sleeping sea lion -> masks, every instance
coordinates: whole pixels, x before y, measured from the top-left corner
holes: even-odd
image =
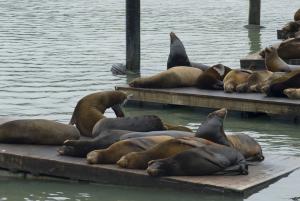
[[[236,91],[240,93],[245,92],[247,93],[252,92],[260,92],[259,87],[263,83],[264,83],[272,76],[273,72],[266,70],[262,70],[260,71],[256,71],[251,74],[248,78],[247,82],[236,87]]]
[[[118,165],[123,168],[132,169],[146,169],[148,165],[148,162],[152,160],[161,159],[173,156],[177,154],[186,150],[211,144],[216,144],[212,142],[211,141],[200,138],[194,137],[179,137],[181,138],[176,138],[167,140],[156,145],[144,151],[136,152],[132,152],[122,156],[118,162],[117,160],[117,165]]]
[[[247,70],[235,69],[233,70],[231,70],[225,77],[223,81],[224,83],[224,91],[227,93],[231,93],[235,91],[236,91],[237,88],[239,88],[239,85],[242,85],[246,83],[249,77],[252,73],[252,71]]]
[[[292,38],[285,40],[282,42],[280,44],[277,51],[280,58],[285,59],[299,59],[300,57],[300,38]]]
[[[124,155],[131,152],[135,152],[147,150],[157,144],[173,138],[174,137],[166,136],[151,136],[147,137],[142,137],[124,140],[115,143],[110,146],[106,149],[101,149],[92,151],[87,154],[87,162],[90,164],[114,164]]]
[[[0,125],[0,143],[26,144],[30,144],[53,145],[62,145],[64,141],[69,139],[74,140],[79,139],[80,135],[78,130],[73,126],[60,123],[53,121],[41,119],[24,119],[20,120],[15,120],[9,121]]]
[[[99,92],[90,94],[82,98],[77,104],[72,115],[72,117],[69,124],[74,125],[75,123],[80,132],[82,136],[92,137],[92,130],[95,124],[101,119],[105,118],[104,113],[106,109],[111,107],[114,111],[117,117],[123,117],[124,115],[123,111],[121,110],[120,105],[124,102],[126,98],[126,94],[122,92],[118,91],[107,91],[103,92]]]
[[[300,99],[300,88],[287,88],[289,89],[284,89],[283,93],[289,98],[292,99]]]
[[[197,82],[198,77],[203,73],[203,71],[197,68],[190,67],[188,68],[181,66],[177,67],[170,68],[170,69],[149,77],[139,78],[135,79],[131,82],[128,84],[132,87],[147,88],[168,88],[185,87],[189,87],[194,86]]]
[[[286,95],[282,92],[286,89],[291,88],[300,88],[300,70],[296,71],[293,71],[282,76],[278,78],[273,80],[270,84],[269,87],[264,88],[265,92],[267,96],[282,97],[286,97]]]
[[[300,70],[300,66],[296,65],[289,65],[278,56],[278,52],[277,49],[271,46],[265,49],[265,63],[268,70],[274,72],[288,72],[298,70]]]
[[[195,176],[217,174],[237,174],[248,175],[248,167],[245,159],[241,153],[232,148],[221,145],[208,145],[201,147],[195,148],[184,151],[174,156],[165,159],[161,159],[150,161],[148,165],[147,172],[150,176]]]
[[[92,137],[95,137],[105,130],[127,130],[140,132],[157,131],[162,130],[166,130],[166,129],[162,121],[158,116],[154,115],[142,115],[140,116],[127,117],[117,118],[107,118],[99,120],[94,126],[92,132]]]
[[[197,81],[196,86],[198,88],[202,89],[206,89],[223,90],[223,80],[226,75],[231,71],[231,68],[228,67],[221,64],[217,64],[209,68],[200,75]]]
[[[202,70],[205,70],[209,67],[205,65],[200,63],[198,63],[190,62],[188,57],[184,46],[180,39],[178,38],[174,32],[171,32],[170,35],[170,51],[167,64],[167,69],[174,67],[179,66],[193,67],[198,68]]]

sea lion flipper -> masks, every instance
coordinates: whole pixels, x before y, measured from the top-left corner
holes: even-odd
[[[120,105],[121,104],[117,104],[111,107],[117,117],[124,117],[125,115]]]

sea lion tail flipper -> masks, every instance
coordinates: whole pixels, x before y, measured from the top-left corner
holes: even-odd
[[[216,174],[220,175],[248,175],[248,164],[246,163],[242,163],[228,167],[221,171]]]

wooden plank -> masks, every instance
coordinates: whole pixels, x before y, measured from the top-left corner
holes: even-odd
[[[240,67],[243,69],[249,69],[251,67],[255,69],[256,70],[264,70],[266,69],[265,64],[265,60],[259,54],[259,52],[251,54],[240,60]],[[300,65],[300,59],[287,59],[289,60],[284,60],[286,63],[294,65]]]
[[[137,186],[147,186],[159,188],[163,187],[168,188],[184,190],[189,190],[205,192],[224,193],[231,193],[244,195],[248,195],[258,190],[277,179],[288,174],[294,170],[300,167],[300,158],[288,156],[267,155],[265,161],[249,167],[249,175],[233,176],[199,176],[167,177],[155,178],[148,176],[144,170],[131,170],[119,168],[115,165],[87,165],[85,159],[62,156],[57,155],[56,150],[59,147],[53,146],[25,145],[20,145],[0,144],[0,168],[16,171],[28,172],[37,175],[43,175],[67,178],[78,180],[111,184],[117,184]]]
[[[273,114],[298,115],[300,114],[300,101],[286,98],[279,98],[267,97],[263,94],[255,93],[245,93],[241,94],[237,93],[225,93],[221,91],[203,90],[191,87],[187,88],[158,89],[133,88],[126,85],[124,86],[117,86],[115,90],[120,90],[132,95],[131,100],[146,102],[150,102],[168,104],[213,108],[220,108],[225,107],[230,110],[233,110],[247,112],[261,112]]]

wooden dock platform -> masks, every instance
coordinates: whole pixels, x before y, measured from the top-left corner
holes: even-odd
[[[251,67],[255,69],[256,70],[264,70],[266,69],[265,64],[265,60],[259,54],[259,52],[251,54],[240,60],[240,67],[243,69],[249,69]],[[289,60],[284,60],[286,63],[294,65],[300,65],[300,59],[287,59]]]
[[[58,147],[54,146],[28,145],[0,144],[0,168],[10,170],[14,172],[26,172],[35,175],[60,177],[74,180],[78,180],[110,184],[138,186],[161,188],[170,188],[190,191],[234,194],[242,196],[247,196],[257,191],[300,167],[300,159],[295,157],[285,156],[267,155],[265,161],[249,167],[249,175],[231,176],[196,176],[168,177],[154,178],[147,175],[145,171],[141,170],[129,170],[120,168],[115,165],[90,165],[86,163],[85,159],[81,158],[74,158],[66,156],[59,156],[56,151]]]
[[[190,106],[210,108],[220,108],[225,107],[230,110],[240,111],[245,112],[260,112],[272,114],[290,115],[295,116],[299,116],[300,112],[300,100],[294,100],[286,98],[279,98],[267,97],[263,94],[257,93],[224,93],[223,91],[205,90],[194,88],[182,88],[160,89],[133,88],[126,85],[124,86],[117,86],[115,90],[120,90],[132,95],[131,100],[139,101],[144,102],[152,102],[156,103],[169,104]]]

